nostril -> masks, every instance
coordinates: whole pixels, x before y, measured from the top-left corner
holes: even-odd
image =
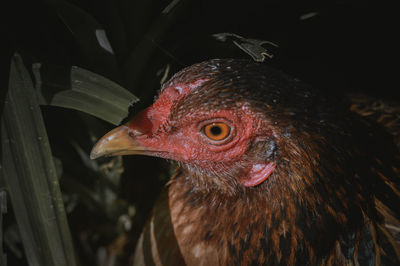
[[[139,129],[134,128],[130,128],[128,132],[129,135],[133,137],[135,137],[140,136],[145,134],[147,132],[144,132]]]

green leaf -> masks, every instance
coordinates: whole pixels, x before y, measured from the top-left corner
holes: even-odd
[[[38,64],[33,64],[33,71],[36,81],[36,88],[39,98],[40,104],[56,106],[74,109],[90,114],[115,125],[119,125],[123,119],[127,117],[130,105],[138,101],[138,98],[122,87],[115,83],[99,75],[75,66],[71,68]]]
[[[12,59],[9,82],[9,88],[5,99],[4,110],[1,120],[1,144],[2,172],[15,214],[27,258],[30,265],[51,266],[56,265],[61,266],[76,265],[74,251],[60,190],[56,170],[43,120],[31,79],[19,56],[15,55]]]
[[[156,50],[160,48],[157,43],[161,42],[167,35],[168,31],[175,22],[179,16],[186,8],[189,5],[190,1],[184,0],[172,0],[164,9],[159,17],[148,30],[142,39],[129,55],[123,67],[124,79],[126,85],[128,89],[134,88],[136,93],[137,89],[136,86],[146,70],[148,72],[148,64],[151,63],[151,58]]]
[[[263,47],[264,44],[267,44],[271,46],[278,47],[277,45],[269,41],[266,41],[254,39],[248,39],[233,33],[219,33],[211,35],[216,39],[223,42],[227,41],[228,39],[232,41],[236,46],[246,53],[252,57],[254,61],[259,62],[264,62],[267,56],[270,60],[273,56],[273,55],[270,51]]]
[[[137,0],[133,1],[129,0],[123,0],[118,2],[119,8],[119,14],[124,23],[126,35],[127,41],[128,39],[129,48],[133,48],[142,38],[151,23],[154,1],[150,0]],[[126,56],[129,54],[125,54],[125,58]]]
[[[6,191],[4,191],[1,182],[2,184],[2,175],[0,170],[0,215],[0,265],[6,265],[6,256],[7,255],[3,254],[3,242],[4,244],[3,235],[3,225],[2,220],[3,222],[3,214],[7,213],[7,195]]]
[[[93,71],[114,80],[120,80],[118,67],[113,48],[102,25],[101,25],[89,14],[82,9],[70,3],[62,1],[58,1],[53,4],[57,11],[58,15],[67,28],[71,33],[84,57],[86,65]]]

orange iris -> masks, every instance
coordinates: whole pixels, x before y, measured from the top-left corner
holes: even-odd
[[[230,127],[224,123],[220,122],[215,122],[217,123],[212,123],[205,126],[204,129],[204,134],[210,139],[215,141],[219,141],[224,139],[228,137],[230,133]]]

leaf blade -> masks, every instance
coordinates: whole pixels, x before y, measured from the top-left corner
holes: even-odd
[[[65,212],[49,142],[40,110],[30,77],[19,56],[15,55],[12,60],[9,87],[4,107],[4,112],[1,119],[2,169],[5,183],[9,193],[27,256],[30,265],[43,265],[47,266],[54,265],[76,265],[72,241]]]
[[[102,76],[81,68],[75,66],[71,68],[48,66],[36,63],[33,67],[33,71],[36,81],[36,90],[42,104],[56,106],[73,109],[87,113],[115,125],[119,125],[123,119],[128,116],[129,107],[139,99],[136,96],[114,82]]]

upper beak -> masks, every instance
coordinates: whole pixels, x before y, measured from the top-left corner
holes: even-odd
[[[135,137],[131,137],[128,132],[129,126],[123,125],[114,129],[105,135],[96,143],[91,152],[90,157],[91,159],[95,159],[104,156],[128,155],[131,154],[145,154],[146,149],[139,144]]]

